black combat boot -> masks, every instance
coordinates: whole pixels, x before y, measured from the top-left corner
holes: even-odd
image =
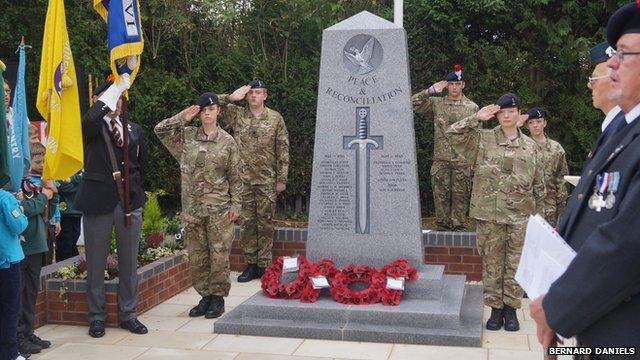
[[[490,317],[487,321],[486,325],[486,329],[495,331],[500,330],[503,325],[503,309],[499,309],[495,308],[492,307],[492,309]]]
[[[504,307],[504,327],[505,331],[507,331],[514,332],[519,330],[520,329],[519,324],[516,313],[516,309],[506,305]]]
[[[259,269],[256,264],[247,264],[247,266],[242,273],[237,279],[238,282],[247,282],[260,277],[256,275],[258,275]]]
[[[190,310],[189,315],[191,317],[198,317],[206,314],[207,310],[208,309],[210,305],[212,300],[212,296],[205,296],[199,301],[198,305],[197,305]]]
[[[211,319],[212,318],[217,318],[223,314],[225,310],[224,303],[224,298],[220,296],[214,295],[213,294],[211,302],[205,314],[205,318]]]

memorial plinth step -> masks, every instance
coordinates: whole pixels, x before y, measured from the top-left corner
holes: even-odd
[[[403,299],[400,305],[391,307],[379,304],[358,306],[340,304],[324,298],[313,304],[305,304],[295,301],[269,299],[258,293],[214,323],[214,333],[343,340],[442,345],[479,346],[482,328],[482,292],[479,286],[459,286],[459,279],[446,279],[455,289],[446,288],[442,301],[407,299]]]

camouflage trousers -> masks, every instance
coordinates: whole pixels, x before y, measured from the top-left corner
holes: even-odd
[[[483,289],[485,305],[495,308],[502,308],[506,305],[517,309],[521,307],[521,300],[523,296],[523,290],[515,279],[515,275],[523,248],[526,223],[510,224],[500,224],[492,222],[477,220],[476,228],[477,238],[477,245],[479,253],[482,257],[483,271]]]
[[[469,205],[471,185],[471,173],[469,168],[447,162],[439,161],[434,161],[431,168],[431,181],[433,192],[436,221],[436,224],[439,230],[464,230]]]
[[[216,295],[224,297],[228,295],[231,286],[229,281],[230,267],[229,258],[231,245],[233,240],[234,223],[228,218],[228,210],[221,211],[211,211],[208,217],[200,217],[184,216],[183,218],[189,262],[192,278],[193,287],[202,296]]]
[[[251,185],[245,183],[242,198],[242,208],[241,212],[242,226],[240,243],[244,253],[245,259],[248,264],[256,264],[260,267],[265,267],[271,264],[272,260],[273,234],[274,228],[272,220],[275,211],[276,199],[275,187],[271,185]]]

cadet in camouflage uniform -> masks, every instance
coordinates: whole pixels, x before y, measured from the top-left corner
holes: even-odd
[[[564,149],[558,142],[548,138],[544,130],[547,123],[548,114],[542,107],[533,107],[527,111],[528,118],[526,123],[532,138],[538,145],[538,152],[540,156],[545,176],[546,195],[543,201],[542,213],[541,214],[551,225],[555,227],[559,217],[563,214],[568,195],[565,183],[564,176],[568,174],[568,167]]]
[[[266,85],[261,80],[256,80],[238,89],[229,95],[221,95],[222,116],[221,121],[227,128],[231,129],[239,147],[241,159],[245,165],[243,203],[241,218],[243,223],[240,242],[248,266],[238,278],[238,282],[246,282],[261,277],[265,269],[272,261],[273,229],[272,219],[275,211],[277,194],[285,190],[289,163],[289,140],[284,120],[278,112],[264,106],[268,95]],[[231,104],[246,98],[249,106],[245,108]]]
[[[185,228],[188,254],[194,288],[202,297],[198,305],[191,309],[188,315],[193,317],[205,315],[206,318],[217,318],[224,312],[224,299],[230,291],[229,272],[229,258],[234,229],[234,221],[238,218],[241,208],[242,179],[240,175],[242,166],[237,145],[233,138],[226,132],[217,126],[217,117],[220,109],[218,98],[215,93],[204,93],[199,97],[197,104],[156,125],[155,132],[163,144],[178,161],[180,165],[182,186],[182,221]],[[188,125],[198,113],[203,125],[198,127]]]
[[[483,259],[484,303],[493,309],[486,326],[490,330],[498,330],[504,325],[506,331],[517,331],[519,327],[515,309],[520,308],[523,291],[514,278],[522,250],[527,219],[529,215],[539,212],[545,194],[544,177],[535,142],[520,131],[518,123],[521,119],[519,112],[520,99],[515,94],[505,94],[498,100],[497,105],[485,106],[475,114],[452,125],[448,130],[455,149],[461,153],[470,154],[470,159],[475,167],[475,172],[469,216],[477,220],[477,244],[479,252]],[[501,124],[493,129],[479,129],[480,122],[490,120],[495,115]]]
[[[464,230],[469,203],[471,184],[472,168],[467,156],[457,154],[453,149],[450,142],[450,135],[446,133],[449,126],[477,112],[479,107],[462,93],[465,86],[464,75],[457,64],[453,71],[448,74],[445,80],[439,82],[416,94],[412,98],[414,112],[424,114],[426,118],[434,123],[434,142],[433,161],[431,169],[431,183],[433,192],[436,220],[436,224],[439,230]],[[441,92],[446,86],[448,95],[442,97],[432,96]]]

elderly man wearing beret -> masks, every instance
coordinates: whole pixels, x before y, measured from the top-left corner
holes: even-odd
[[[504,326],[505,331],[519,331],[519,325],[515,310],[521,307],[521,301],[524,292],[514,278],[523,247],[526,224],[529,215],[540,212],[545,194],[545,188],[542,164],[535,141],[523,134],[518,126],[524,117],[519,113],[520,99],[516,94],[506,93],[499,98],[496,104],[485,106],[475,114],[449,126],[448,133],[452,135],[452,143],[456,152],[469,154],[475,170],[470,208],[470,216],[476,220],[477,244],[479,252],[483,260],[484,304],[492,308],[491,315],[486,324],[487,330],[498,330]],[[500,124],[492,129],[481,129],[479,124],[496,116]]]
[[[559,233],[578,253],[562,276],[554,282],[547,293],[534,300],[530,306],[530,313],[536,323],[538,339],[545,349],[555,344],[557,333],[565,338],[576,336],[579,345],[593,347],[630,347],[623,356],[611,354],[578,355],[582,359],[640,359],[640,324],[637,320],[640,316],[640,244],[636,232],[640,227],[638,208],[640,200],[640,4],[634,2],[621,7],[611,17],[607,25],[607,40],[615,50],[607,64],[610,69],[611,86],[607,95],[616,101],[624,113],[624,124],[601,147],[587,164],[578,187],[585,183],[584,190],[576,195],[576,203],[559,224]]]

